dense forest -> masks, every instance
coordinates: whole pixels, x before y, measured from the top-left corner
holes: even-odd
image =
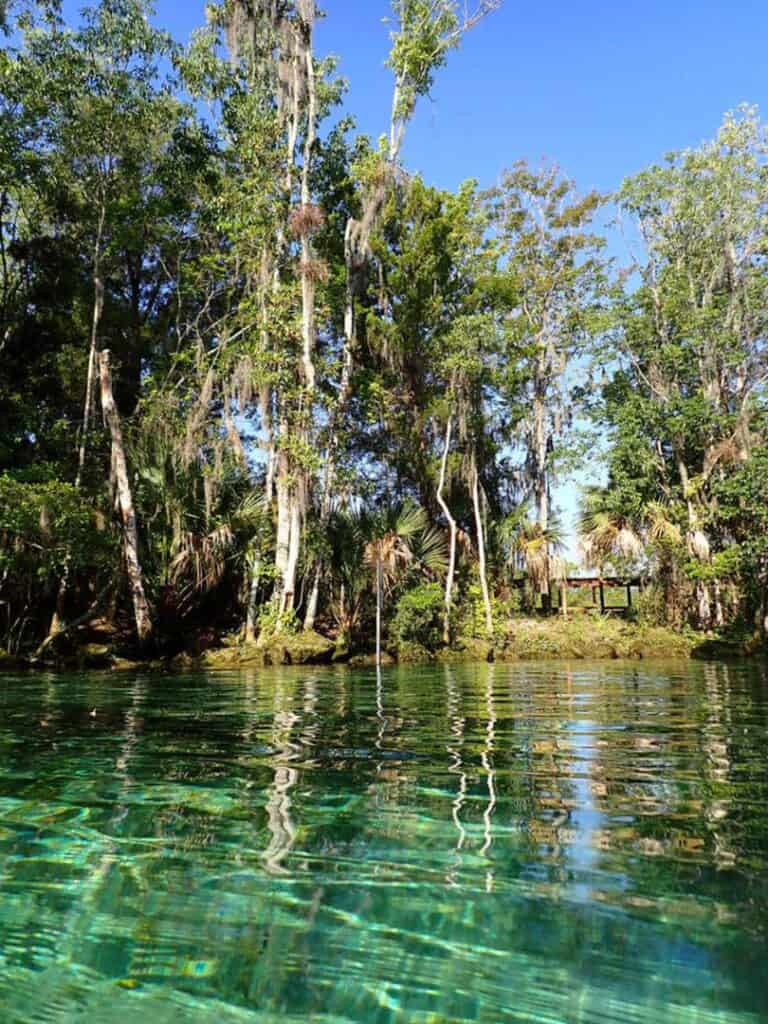
[[[387,63],[393,91],[378,140],[357,133],[334,62],[314,52],[315,0],[227,0],[201,7],[201,28],[185,48],[154,26],[148,0],[100,0],[68,26],[54,1],[0,6],[0,647],[41,657],[66,647],[78,627],[98,619],[135,651],[169,653],[230,638],[263,645],[278,636],[321,635],[343,650],[413,645],[431,651],[472,638],[491,638],[515,615],[550,612],[567,571],[554,488],[587,464],[604,463],[603,486],[584,487],[579,528],[584,566],[649,581],[636,613],[662,626],[768,631],[768,132],[751,107],[727,115],[714,138],[628,177],[612,196],[582,191],[558,167],[511,160],[494,183],[467,182],[453,193],[434,187],[403,165],[403,143],[415,110],[453,50],[502,0],[392,0]]]

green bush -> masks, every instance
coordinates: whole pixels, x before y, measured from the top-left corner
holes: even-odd
[[[4,475],[0,479],[0,573],[11,589],[31,595],[34,602],[41,600],[47,589],[55,588],[64,573],[97,573],[111,565],[114,558],[116,536],[98,510],[71,485],[53,481],[44,483],[23,483]]]
[[[31,578],[42,584],[45,580],[58,579],[69,565],[70,570],[89,569],[100,566],[109,556],[112,538],[94,507],[71,485],[53,481],[38,483],[20,482],[7,475],[0,475],[0,570],[7,577],[16,579]]]
[[[294,608],[290,608],[280,612],[276,606],[270,603],[264,606],[260,612],[258,618],[259,639],[263,642],[279,635],[293,635],[299,633],[300,623]]]
[[[397,603],[394,615],[390,624],[390,635],[398,646],[417,645],[431,651],[436,650],[442,643],[444,600],[443,587],[437,583],[424,583],[404,593]]]
[[[663,590],[658,585],[650,585],[633,598],[633,607],[629,617],[640,626],[666,626],[666,613]]]
[[[73,486],[55,481],[27,482],[0,474],[0,603],[1,619],[5,634],[0,637],[0,644],[18,651],[25,630],[39,628],[52,609],[52,601],[65,574],[74,582],[79,575],[84,579],[97,579],[115,563],[116,535],[99,511]]]
[[[471,584],[460,600],[454,623],[454,632],[457,640],[462,641],[477,639],[487,640],[487,635],[484,602],[479,584]],[[510,620],[521,614],[522,604],[522,595],[520,590],[514,588],[504,600],[492,595],[491,604],[494,638],[501,639],[507,634]]]

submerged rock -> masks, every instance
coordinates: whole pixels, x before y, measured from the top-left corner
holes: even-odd
[[[754,652],[749,649],[748,645],[741,641],[721,639],[708,639],[694,647],[691,656],[697,659],[707,660],[711,659],[716,660],[735,658],[742,658]]]
[[[376,656],[373,652],[372,654],[358,654],[349,659],[349,664],[351,668],[359,668],[376,667]],[[391,666],[397,663],[389,652],[382,652],[381,661],[382,666]]]
[[[273,660],[273,664],[291,664],[295,665],[325,663],[332,660],[335,650],[335,643],[313,631],[305,631],[294,635],[288,635],[275,640],[267,649],[273,655],[279,653],[282,657],[282,661]]]
[[[76,650],[76,659],[78,666],[86,668],[101,668],[109,666],[112,661],[112,647],[108,644],[89,643],[79,646]]]
[[[335,644],[318,633],[312,631],[293,634],[284,634],[261,639],[256,643],[241,644],[207,651],[200,657],[189,659],[194,666],[218,669],[233,669],[243,666],[267,666],[317,664],[330,662],[333,658],[335,650]],[[178,666],[179,659],[174,659],[174,667]],[[182,667],[189,667],[189,663]]]
[[[145,671],[149,663],[136,661],[130,659],[118,657],[114,657],[111,661],[111,666],[112,671],[121,672],[132,672]]]

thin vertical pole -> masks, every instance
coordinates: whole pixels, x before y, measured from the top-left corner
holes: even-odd
[[[605,610],[605,606],[604,585],[603,581],[601,580],[599,585],[600,607],[601,614],[604,614]]]
[[[382,596],[382,566],[381,559],[378,557],[376,571],[377,599],[376,624],[376,665],[381,667],[381,622],[382,616],[381,612]]]

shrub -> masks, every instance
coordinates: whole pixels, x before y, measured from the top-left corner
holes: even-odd
[[[634,598],[632,611],[630,618],[640,625],[649,626],[661,626],[666,625],[667,620],[663,589],[656,585],[650,585]]]
[[[390,625],[390,634],[398,646],[417,645],[431,651],[436,649],[442,644],[442,635],[444,600],[443,587],[437,583],[424,583],[404,593],[397,603],[394,615]]]
[[[295,609],[289,608],[281,613],[273,603],[264,606],[260,612],[258,618],[259,637],[262,642],[279,635],[294,634],[299,633],[300,625]]]
[[[23,630],[42,626],[42,620],[46,618],[62,577],[67,573],[72,583],[79,577],[84,581],[99,576],[114,563],[116,537],[97,508],[72,486],[54,481],[29,482],[18,480],[8,475],[0,475],[0,608],[6,633],[2,640],[5,645],[19,647]]]
[[[91,569],[103,563],[109,555],[111,539],[95,508],[72,485],[56,482],[31,483],[21,482],[3,474],[0,478],[0,568],[5,576],[14,577],[18,580],[28,576],[41,582],[58,579],[68,565],[71,570]]]
[[[480,584],[472,584],[461,599],[455,621],[455,632],[457,640],[487,639],[485,611]],[[504,598],[493,596],[491,602],[494,638],[502,640],[508,630],[510,620],[520,614],[522,607],[522,595],[520,590],[514,589]]]

